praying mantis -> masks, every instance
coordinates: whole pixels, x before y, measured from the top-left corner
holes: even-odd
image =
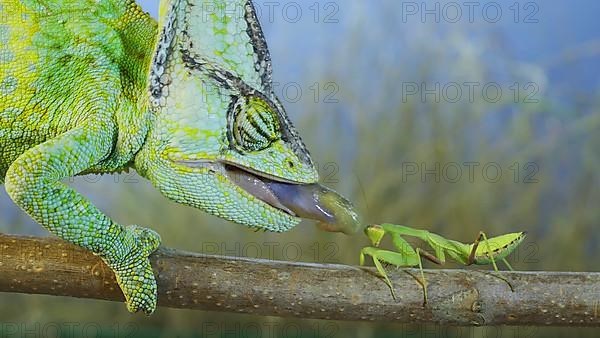
[[[494,237],[488,239],[484,232],[480,232],[472,244],[466,244],[456,241],[447,239],[437,234],[424,230],[415,229],[407,226],[386,223],[379,225],[370,225],[365,228],[365,232],[373,246],[363,248],[360,253],[360,265],[364,265],[365,255],[371,256],[377,270],[391,290],[392,296],[396,299],[394,288],[385,271],[381,262],[399,267],[410,267],[419,266],[421,278],[420,283],[423,289],[425,305],[427,301],[427,288],[422,266],[421,256],[441,266],[446,260],[446,255],[453,260],[464,265],[486,265],[491,263],[495,271],[499,271],[495,261],[502,260],[511,271],[512,268],[506,259],[525,238],[527,232],[516,232]],[[434,254],[419,248],[414,249],[402,236],[415,237],[425,242],[434,250]],[[385,234],[390,234],[394,246],[398,251],[396,252],[378,248],[381,241]]]

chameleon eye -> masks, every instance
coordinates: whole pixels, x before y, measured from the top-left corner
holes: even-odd
[[[262,99],[256,97],[252,97],[247,100],[245,104],[237,105],[233,125],[233,133],[236,144],[241,150],[250,151],[257,151],[265,149],[273,142],[277,140],[281,137],[280,128],[278,117],[269,105]]]

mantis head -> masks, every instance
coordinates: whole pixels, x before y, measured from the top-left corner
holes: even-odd
[[[136,166],[168,199],[202,209],[217,216],[253,227],[274,231],[286,231],[300,221],[300,217],[311,218],[328,223],[338,222],[333,212],[327,212],[327,205],[319,205],[318,174],[309,154],[273,91],[271,60],[263,34],[251,1],[235,0],[161,0],[160,30],[150,74],[149,95],[154,118],[146,143],[136,159]],[[330,228],[334,231],[346,231],[350,226]],[[349,207],[338,210],[349,215],[353,210]],[[334,200],[346,200],[335,192]]]
[[[378,247],[382,239],[385,234],[385,231],[381,226],[377,225],[370,225],[365,228],[365,233],[371,242],[374,247]]]

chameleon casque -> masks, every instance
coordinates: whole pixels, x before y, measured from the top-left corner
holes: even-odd
[[[253,5],[250,0],[161,0],[158,24],[132,0],[0,0],[0,181],[13,201],[51,233],[99,255],[115,273],[130,311],[151,313],[156,309],[157,287],[148,257],[160,244],[160,236],[150,229],[134,225],[124,226],[112,220],[61,180],[76,175],[94,173],[111,173],[133,168],[170,199],[247,226],[277,232],[286,231],[299,222],[300,217],[318,220],[324,230],[354,233],[360,224],[349,202],[338,194],[318,184],[318,175],[310,156],[273,91],[271,59]]]

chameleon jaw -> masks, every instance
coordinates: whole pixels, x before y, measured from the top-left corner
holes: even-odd
[[[240,166],[236,166],[222,161],[200,160],[175,160],[176,164],[195,169],[207,169],[214,174],[217,173],[227,178],[228,181],[254,197],[261,202],[266,204],[275,209],[296,218],[298,217],[294,212],[281,203],[268,186],[268,182],[273,180],[265,175],[259,175],[254,171]]]
[[[363,226],[351,203],[336,192],[317,183],[306,184],[290,182],[286,180],[272,177],[241,166],[219,161],[194,161],[175,161],[179,164],[187,167],[208,169],[210,172],[217,173],[223,176],[232,184],[269,206],[292,217],[308,219],[317,221],[317,226],[323,230],[331,232],[342,232],[346,234],[354,234]]]

